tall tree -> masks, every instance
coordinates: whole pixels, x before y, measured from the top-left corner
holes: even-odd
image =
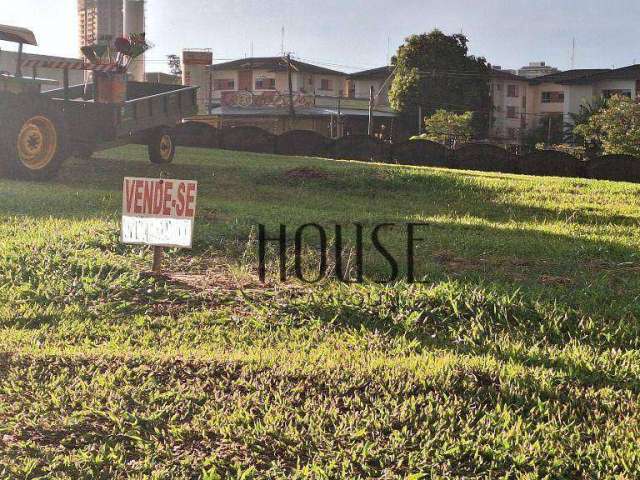
[[[461,34],[447,35],[436,29],[429,33],[409,36],[393,60],[396,67],[396,73],[390,93],[391,105],[400,112],[407,125],[418,125],[418,113],[421,107],[423,116],[430,116],[438,110],[444,110],[463,113],[469,111],[473,112],[473,126],[476,136],[485,136],[489,126],[490,99],[489,94],[490,67],[484,58],[478,58],[469,54],[468,41],[467,37]]]

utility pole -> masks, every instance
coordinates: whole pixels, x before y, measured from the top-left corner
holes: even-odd
[[[550,145],[551,145],[552,127],[552,119],[551,115],[549,115],[548,122],[548,129],[547,144]]]
[[[213,78],[212,65],[210,65],[209,68],[209,90],[208,97],[209,95],[208,104],[208,115],[211,116],[212,114],[212,108],[213,86]]]
[[[295,116],[294,102],[293,93],[293,84],[292,71],[291,54],[287,52],[286,60],[287,58],[288,74],[289,98],[289,112],[292,121]]]
[[[337,137],[339,138],[343,137],[341,132],[342,128],[341,109],[341,105],[342,91],[340,91],[339,94],[337,102],[337,116],[338,120],[337,129]]]
[[[368,133],[369,137],[373,137],[373,120],[374,98],[374,88],[372,85],[370,88],[369,113],[368,118]]]
[[[418,135],[422,134],[423,122],[422,107],[420,104],[418,107]]]

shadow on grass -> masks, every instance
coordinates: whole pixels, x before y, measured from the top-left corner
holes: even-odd
[[[76,193],[87,195],[92,192],[108,193],[112,199],[120,197],[124,176],[177,178],[198,180],[201,185],[200,198],[203,202],[224,199],[242,204],[256,202],[283,210],[291,207],[293,198],[300,206],[303,201],[312,206],[316,203],[326,210],[334,210],[336,218],[345,218],[345,213],[377,210],[380,218],[386,221],[425,216],[442,216],[451,215],[476,217],[495,222],[517,220],[539,223],[562,220],[579,225],[598,225],[637,226],[638,218],[624,215],[608,215],[586,210],[568,212],[549,208],[520,205],[504,202],[504,189],[482,185],[473,174],[419,169],[412,175],[396,167],[363,163],[350,163],[346,166],[333,160],[280,157],[275,166],[273,156],[254,154],[237,160],[221,158],[221,152],[201,151],[193,162],[178,159],[178,163],[162,166],[150,164],[137,154],[135,160],[124,160],[105,157],[122,152],[105,152],[88,161],[72,159],[50,184],[29,184],[19,205],[28,205],[30,196],[45,195],[55,204],[55,190],[62,186],[67,194]],[[64,208],[50,209],[46,204],[24,209],[29,216],[79,217],[103,217],[104,213],[91,204],[85,204],[68,216]],[[301,164],[308,164],[329,170],[327,178],[312,180],[293,180],[286,175],[287,170]],[[0,206],[0,213],[10,215],[23,212],[10,210],[16,203],[9,202]],[[334,208],[326,205],[327,194],[336,199]],[[305,198],[300,198],[300,188],[304,188]],[[351,222],[359,220],[354,216],[344,221]],[[345,212],[344,202],[349,202],[349,209]],[[113,200],[112,205],[118,209],[119,203]],[[402,218],[398,218],[398,209],[402,210]],[[505,177],[495,177],[512,181],[518,181]]]
[[[225,185],[225,195],[233,198],[236,191],[248,190],[230,207],[238,221],[233,225],[214,225],[201,215],[197,220],[199,227],[192,255],[204,254],[215,244],[217,251],[224,250],[218,237],[222,233],[232,240],[234,235],[248,236],[253,225],[244,222],[267,223],[284,219],[293,226],[318,219],[295,216],[300,207],[305,212],[317,212],[321,218],[331,218],[346,225],[358,220],[366,204],[377,213],[365,223],[389,221],[403,223],[417,217],[455,214],[461,217],[466,215],[506,222],[515,219],[533,226],[558,217],[558,212],[550,209],[507,204],[501,198],[501,190],[468,181],[454,173],[444,175],[425,170],[415,177],[405,174],[395,177],[396,167],[382,167],[393,173],[388,179],[368,164],[350,164],[349,175],[340,175],[344,170],[336,161],[285,157],[274,164],[270,156],[248,156],[236,162],[206,152],[198,154],[192,162],[205,162],[211,159],[211,164],[181,163],[159,167],[144,161],[142,153],[135,151],[136,160],[118,160],[100,157],[87,161],[72,160],[51,184],[23,184],[7,182],[14,195],[0,204],[0,215],[44,218],[118,220],[123,176],[163,176],[198,179],[201,183],[199,207],[203,210],[223,204],[230,205],[229,200],[219,198],[220,184]],[[423,257],[430,261],[433,254],[448,249],[470,263],[461,267],[459,274],[474,281],[499,278],[514,287],[530,290],[540,274],[548,274],[558,278],[582,276],[590,280],[609,273],[588,270],[587,264],[591,261],[610,263],[637,261],[639,251],[620,242],[510,227],[502,228],[437,221],[425,233],[426,242],[420,246]],[[306,198],[301,198],[301,188],[279,172],[308,161],[331,172],[329,179],[303,183]],[[525,270],[501,271],[491,264],[477,264],[478,258],[493,255],[525,260],[528,265]],[[571,292],[584,293],[587,287],[579,284],[575,278],[569,278],[568,285],[558,287],[577,303],[585,298]],[[589,213],[577,216],[571,221],[597,224],[606,220],[602,215]],[[404,231],[388,238],[403,253]],[[336,197],[328,212],[322,208],[312,209],[315,203]],[[277,188],[280,197],[267,200],[263,188]],[[624,290],[616,295],[612,287],[605,292],[618,297],[635,297],[634,293]],[[612,223],[628,226],[632,219],[616,218]],[[367,193],[378,192],[379,200],[371,200]],[[117,233],[114,229],[112,241],[118,243]],[[353,175],[353,168],[366,175]],[[637,278],[636,272],[630,272],[629,279]],[[542,289],[539,283],[534,289],[537,293]],[[446,265],[435,266],[446,272]],[[384,268],[384,258],[377,261]],[[261,211],[266,215],[264,220],[259,216]]]

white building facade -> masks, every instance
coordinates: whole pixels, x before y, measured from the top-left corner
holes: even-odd
[[[640,64],[618,69],[586,69],[561,72],[529,79],[498,70],[493,70],[490,87],[491,91],[493,117],[489,135],[496,143],[519,144],[528,131],[547,124],[562,126],[571,121],[571,114],[579,112],[581,106],[599,97],[607,98],[616,95],[626,96],[637,101],[640,100]]]

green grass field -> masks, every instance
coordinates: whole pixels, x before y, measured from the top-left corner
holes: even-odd
[[[194,251],[168,251],[166,278],[154,279],[143,273],[152,262],[149,249],[119,244],[119,220],[123,176],[159,176],[139,146],[99,153],[92,161],[70,161],[56,180],[45,185],[0,179],[0,478],[308,479],[403,478],[411,479],[486,478],[639,478],[640,466],[640,186],[578,179],[542,178],[190,149],[179,150],[175,165],[163,168],[167,177],[199,180],[198,213]],[[346,227],[359,221],[368,229],[379,223],[426,222],[417,251],[417,272],[427,283],[420,285],[374,283],[389,273],[386,263],[367,241],[365,259],[369,282],[364,285],[277,283],[273,253],[269,282],[264,286],[256,279],[256,224],[266,224],[274,235],[280,222],[294,228],[308,222]],[[399,259],[406,247],[402,227],[383,237]]]

